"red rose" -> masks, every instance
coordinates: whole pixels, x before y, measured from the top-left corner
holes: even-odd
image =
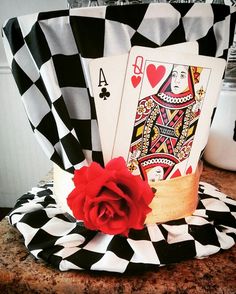
[[[68,204],[76,219],[84,221],[84,225],[89,229],[94,230],[98,230],[104,233],[115,235],[120,234],[128,236],[129,229],[143,229],[146,216],[151,210],[148,206],[153,197],[153,193],[147,182],[142,180],[139,176],[135,176],[130,173],[123,158],[120,157],[112,160],[103,168],[97,163],[93,162],[89,167],[83,167],[74,173],[74,179],[75,188],[69,195],[67,199]]]

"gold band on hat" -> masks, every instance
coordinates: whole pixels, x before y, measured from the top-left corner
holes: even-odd
[[[202,170],[202,163],[200,162],[195,173],[190,174],[166,180],[155,182],[149,182],[149,184],[153,189],[155,191],[155,195],[149,207],[153,210],[146,216],[145,224],[150,224],[161,223],[186,217],[192,214],[195,210],[197,206],[198,202],[198,195],[199,181]]]

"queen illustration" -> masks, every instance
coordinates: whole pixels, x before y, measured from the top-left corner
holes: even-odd
[[[132,172],[141,174],[145,178],[151,181],[166,179],[170,174],[174,166],[185,159],[189,156],[197,125],[198,119],[200,112],[201,103],[203,96],[196,94],[195,84],[199,83],[200,74],[202,69],[195,67],[177,64],[174,64],[170,73],[159,89],[156,94],[144,98],[139,101],[137,109],[137,114],[139,111],[139,116],[136,116],[135,127],[133,132],[132,143],[130,147],[128,165]],[[148,110],[147,105],[152,105]]]

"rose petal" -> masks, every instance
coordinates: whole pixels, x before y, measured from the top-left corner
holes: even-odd
[[[107,174],[102,174],[102,175],[98,177],[93,181],[88,184],[85,191],[87,196],[87,197],[94,198],[92,197],[97,197],[100,193],[103,187],[104,185],[105,187],[106,182],[109,181],[109,176],[105,175]]]
[[[124,174],[130,174],[129,170],[127,168],[126,163],[123,157],[117,157],[119,158],[115,158],[111,160],[107,163],[106,168],[108,170],[117,172],[119,171]]]
[[[108,222],[107,225],[106,231],[111,233],[112,231],[112,234],[118,234],[127,235],[127,234],[129,230],[128,225],[127,227],[128,221],[127,217],[123,217],[125,218],[116,218],[111,221],[113,222]]]
[[[100,210],[104,208],[102,207],[106,207],[111,211],[113,211],[113,215],[116,214],[122,216],[123,216],[128,212],[129,208],[128,205],[126,208],[126,201],[123,200],[122,198],[115,194],[111,191],[104,191],[104,193],[99,197],[87,200],[85,203],[86,209],[84,210],[88,210],[93,206],[99,206],[100,208]]]
[[[91,206],[90,210],[85,213],[84,223],[86,227],[90,228],[91,229],[96,230],[100,229],[98,227],[98,220],[97,216],[98,216],[99,207],[97,205],[92,207]]]
[[[122,188],[122,185],[118,185],[121,183],[112,182],[108,182],[106,185],[106,188],[113,192],[115,194],[119,197],[123,198],[124,199],[128,202],[131,200],[132,196],[129,194],[131,194],[130,190],[129,193],[127,192],[129,189],[130,188],[126,185],[125,184]]]
[[[110,204],[108,203],[109,204],[105,203],[101,203],[99,206],[99,212],[98,219],[104,220],[108,221],[107,220],[114,217],[114,211]]]
[[[81,189],[83,186],[93,182],[100,181],[104,178],[104,174],[106,179],[108,176],[107,172],[97,163],[93,161],[89,167],[85,166],[78,170],[75,170],[74,174],[74,178],[73,178],[75,186]]]
[[[79,219],[83,219],[84,215],[83,213],[83,209],[82,209],[84,206],[85,198],[83,197],[78,197],[79,193],[77,189],[74,189],[69,195],[67,198],[67,201],[68,205],[72,211],[75,218]]]
[[[74,175],[73,179],[75,186],[83,184],[86,184],[87,182],[87,173],[88,167],[86,166],[84,166],[78,170],[76,170],[74,171]]]
[[[101,167],[101,165],[96,162],[92,162],[89,168],[88,169],[87,178],[89,182],[92,182],[98,178],[96,177],[100,177],[105,171],[103,167]]]

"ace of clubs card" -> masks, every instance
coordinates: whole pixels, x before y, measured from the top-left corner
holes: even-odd
[[[125,54],[117,56],[105,57],[92,60],[89,65],[91,84],[92,85],[91,94],[94,98],[98,122],[100,137],[104,161],[105,165],[112,157],[117,125],[119,114],[125,76],[128,58],[128,54]],[[151,48],[149,49],[154,52],[158,51],[162,52],[168,49],[168,50],[189,53],[198,54],[198,42],[186,42],[178,44],[167,46],[155,49]],[[140,47],[140,50],[147,49],[144,47]]]
[[[166,51],[154,51],[148,48],[133,47],[129,56],[116,135],[112,157],[123,156],[127,162],[127,166],[133,174],[140,175],[151,182],[187,174],[195,171],[202,151],[206,145],[211,117],[221,86],[223,73],[225,68],[225,60],[217,58]]]

